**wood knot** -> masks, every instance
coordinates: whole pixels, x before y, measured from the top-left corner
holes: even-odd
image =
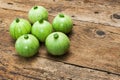
[[[75,22],[74,24],[73,22],[73,26],[76,26]]]
[[[101,36],[105,35],[105,32],[100,30],[97,30],[96,33],[97,35]]]
[[[115,13],[110,16],[111,20],[115,22],[120,22],[120,13],[118,12],[119,13]]]
[[[114,17],[112,18],[120,19],[120,14],[114,13],[116,14],[111,15]]]
[[[73,17],[75,17],[75,15],[70,16]]]
[[[96,34],[95,37],[104,38],[106,34],[104,31],[100,30],[96,30],[95,33]]]
[[[99,12],[97,11],[95,11],[94,14],[99,14]]]
[[[6,3],[9,5],[13,5],[14,4],[10,2]]]
[[[0,23],[2,23],[2,20],[0,20]]]

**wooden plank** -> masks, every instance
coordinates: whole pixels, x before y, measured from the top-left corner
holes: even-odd
[[[11,0],[13,1],[9,0],[1,0],[0,3],[1,3],[0,7],[5,8],[11,9],[24,11],[28,11],[32,6],[37,5],[41,5],[45,7],[49,10],[50,15],[54,15],[54,16],[58,13],[60,12],[65,13],[71,15],[73,19],[78,20],[91,22],[95,23],[99,23],[101,24],[113,26],[120,27],[120,20],[116,18],[112,17],[114,13],[115,14],[120,15],[119,11],[120,9],[119,4],[120,4],[118,0],[113,1],[111,0],[107,0],[103,1],[99,0],[95,1],[93,0],[70,0],[72,1],[66,0],[51,0],[47,1],[43,0],[36,0],[32,1],[34,0],[21,1]]]
[[[111,27],[99,24],[90,23],[88,22],[74,21],[74,27],[72,32],[69,36],[71,41],[71,44],[70,51],[65,55],[57,58],[49,55],[48,54],[45,49],[44,45],[41,46],[40,50],[38,55],[43,57],[50,58],[67,63],[72,64],[78,65],[79,66],[83,66],[89,68],[101,70],[106,71],[110,73],[116,74],[120,74],[120,53],[119,55],[120,49],[120,38],[119,31],[120,33],[120,28],[115,27]],[[0,27],[1,34],[0,35],[0,43],[1,52],[2,51],[6,53],[16,54],[14,48],[14,42],[11,38],[8,31],[9,27],[10,24],[15,17],[20,17],[27,18],[27,13],[19,11],[8,10],[0,9],[1,10],[0,15],[1,22]],[[50,23],[51,22],[53,18],[51,15],[49,18]]]
[[[71,42],[71,46],[69,51],[66,55],[56,59],[64,62],[78,65],[83,66],[90,67],[96,69],[104,70],[110,72],[108,71],[115,73],[120,74],[120,44],[119,46],[120,40],[120,35],[115,33],[112,31],[110,31],[115,29],[116,33],[117,32],[116,30],[120,31],[119,27],[117,30],[117,28],[111,29],[113,28],[108,28],[108,26],[104,26],[104,25],[90,23],[80,22],[78,21],[75,25],[73,31],[70,36]],[[48,53],[43,50],[42,52],[43,47],[40,51],[41,55],[43,54],[44,55],[47,57],[48,57]],[[50,58],[53,58],[53,56],[50,56]],[[79,23],[79,25],[76,24]]]
[[[109,74],[105,72],[98,71],[85,68],[81,68],[79,67],[66,64],[59,62],[55,62],[57,61],[50,60],[37,56],[37,55],[31,58],[25,59],[27,58],[23,58],[19,56],[13,55],[13,53],[15,54],[14,50],[10,51],[6,51],[11,49],[9,48],[5,48],[6,52],[2,51],[1,52],[2,55],[0,57],[0,79],[3,80],[22,80],[20,79],[25,80],[119,80],[120,78],[120,76],[115,75],[111,74]],[[4,48],[0,49],[3,50],[3,49]]]
[[[120,78],[120,76],[106,73],[107,72],[103,72],[90,69],[74,66],[66,64],[61,62],[57,62],[53,60],[47,59],[40,57],[41,54],[38,53],[38,54],[31,58],[23,58],[19,56],[17,56],[15,50],[14,45],[15,41],[12,39],[11,38],[8,31],[9,27],[10,24],[15,17],[22,17],[26,18],[27,13],[16,11],[0,9],[0,44],[0,79],[3,80],[109,80],[119,80]],[[52,18],[51,16],[50,19]]]

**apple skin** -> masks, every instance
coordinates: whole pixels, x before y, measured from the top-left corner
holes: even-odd
[[[16,51],[20,56],[25,57],[31,57],[35,55],[38,51],[40,46],[38,39],[34,36],[30,34],[26,34],[21,36],[17,39],[17,40],[15,44],[15,47]]]
[[[21,36],[25,34],[29,34],[31,31],[31,25],[28,20],[20,18],[17,18],[14,20],[13,21],[10,25],[9,31],[12,38],[16,40]]]
[[[38,21],[33,24],[31,33],[38,38],[40,42],[45,42],[46,37],[51,33],[52,33],[53,29],[51,24],[47,21],[45,20],[40,20],[42,21]]]
[[[49,54],[50,53],[52,55],[59,56],[65,54],[68,50],[70,46],[70,40],[69,39],[64,33],[60,32],[54,32],[52,33],[47,37],[45,42],[46,48]]]
[[[66,34],[70,33],[71,32],[73,27],[73,23],[71,17],[67,15],[60,13],[62,14],[58,14],[53,20],[52,25],[54,30],[58,32],[62,32]]]
[[[31,8],[28,13],[28,17],[30,21],[32,24],[36,22],[37,21],[42,20],[40,19],[45,20],[49,19],[48,18],[48,13],[47,9],[42,6],[35,6]]]

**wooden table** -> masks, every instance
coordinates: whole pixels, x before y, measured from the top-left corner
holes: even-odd
[[[0,80],[120,80],[120,1],[118,0],[0,0]],[[47,53],[43,43],[42,43],[39,51],[38,54],[31,58],[25,58],[18,56],[16,52],[14,47],[15,41],[10,37],[9,32],[9,27],[11,22],[17,17],[28,19],[28,12],[33,5],[38,5],[43,6],[48,9],[49,13],[49,21],[52,22],[53,18],[59,13],[64,13],[70,15],[72,18],[74,23],[74,27],[72,31],[69,35],[71,42],[71,44],[69,52],[65,55],[60,57],[56,57],[52,56]]]

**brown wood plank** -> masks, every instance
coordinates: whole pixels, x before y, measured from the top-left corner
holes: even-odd
[[[9,27],[10,24],[15,17],[22,17],[26,18],[27,13],[16,11],[9,10],[5,10],[0,8],[0,43],[0,79],[3,80],[109,80],[119,80],[120,78],[120,76],[106,73],[107,72],[103,72],[90,69],[74,66],[62,63],[63,62],[57,62],[53,60],[47,59],[40,57],[41,55],[41,53],[39,53],[33,57],[31,58],[23,58],[17,55],[16,54],[14,46],[15,41],[11,38],[8,31]],[[52,17],[49,18],[52,19]]]
[[[120,34],[120,28],[107,26],[99,24],[90,23],[88,22],[74,21],[74,25],[73,32],[69,35],[71,40],[71,45],[70,50],[68,54],[58,58],[48,55],[46,51],[44,46],[42,46],[39,52],[39,56],[45,57],[48,58],[56,59],[63,62],[77,65],[91,68],[96,69],[103,70],[111,73],[120,74],[120,53],[119,55],[120,49],[120,37],[119,32]],[[9,53],[16,54],[14,48],[13,41],[9,35],[9,33],[8,29],[10,24],[15,17],[22,17],[26,18],[28,13],[19,11],[7,10],[1,9],[0,13],[1,25],[0,29],[1,33],[0,36],[1,45],[1,50],[7,53]],[[49,18],[50,22],[52,21],[53,17],[54,16],[50,16]],[[99,34],[102,33],[98,31],[102,31],[103,34]]]
[[[86,68],[79,67],[66,64],[65,64],[61,62],[57,62],[53,60],[43,58],[40,56],[44,56],[44,52],[46,55],[46,57],[50,56],[45,53],[45,50],[43,46],[42,47],[39,53],[35,56],[31,58],[25,59],[27,58],[23,58],[15,54],[18,54],[15,52],[14,43],[15,41],[10,37],[8,29],[9,29],[9,26],[13,19],[17,17],[21,17],[25,18],[27,17],[27,13],[18,11],[8,10],[2,9],[0,8],[0,48],[0,79],[3,80],[119,80],[120,78],[120,76],[111,74],[109,74],[105,72],[98,71]],[[78,33],[79,32],[84,33],[84,29],[86,33],[87,30],[89,34],[81,35],[84,38],[85,35],[90,41],[92,37],[100,41],[101,40],[103,40],[103,42],[105,37],[106,39],[106,35],[100,36],[98,35],[94,36],[94,31],[95,30],[95,31],[100,29],[101,30],[105,30],[105,32],[107,32],[107,38],[105,41],[110,40],[108,39],[112,37],[115,39],[110,41],[114,43],[115,42],[117,46],[120,43],[116,39],[118,39],[113,37],[119,37],[119,34],[115,34],[114,32],[119,32],[119,28],[109,27],[111,28],[105,27],[104,26],[104,25],[95,24],[91,23],[87,23],[83,22],[75,21],[75,27],[74,27],[72,35],[70,35],[72,44],[70,53],[71,53],[70,55],[66,55],[60,58],[61,59],[65,61],[70,59],[68,58],[72,58],[75,57],[71,55],[75,54],[75,56],[77,51],[78,54],[79,50],[79,46],[76,45],[76,39],[77,41],[82,37],[78,38],[76,37],[81,33]],[[90,29],[86,29],[90,26],[86,26],[90,24],[91,24],[91,28]],[[51,15],[49,18],[50,22],[53,18]],[[73,47],[76,51],[74,52],[72,50]],[[97,29],[97,26],[102,26],[98,28]],[[51,58],[55,59],[55,58],[51,56]],[[82,62],[81,60],[76,61]],[[87,56],[85,56],[82,58],[86,57],[87,59]],[[96,25],[96,27],[94,30],[94,28]],[[73,44],[74,42],[75,44],[74,46]],[[80,45],[82,45],[81,47],[84,45],[82,44]],[[88,60],[84,61],[87,62]],[[76,48],[76,49],[74,48],[75,46]],[[75,60],[74,58],[73,62]],[[110,64],[113,65],[113,64],[114,63]],[[69,62],[71,63],[70,60]],[[109,37],[108,35],[110,35]],[[84,51],[83,53],[85,53]],[[110,54],[112,54],[111,52]],[[91,63],[90,65],[92,65]],[[105,67],[104,65],[103,67]],[[77,34],[76,33],[77,31]],[[91,37],[88,37],[89,36]],[[80,44],[80,41],[79,42]]]
[[[0,3],[1,3],[0,7],[5,8],[12,9],[16,10],[27,11],[34,5],[41,5],[45,7],[49,10],[50,15],[54,15],[54,17],[57,13],[61,12],[71,15],[73,19],[78,20],[91,22],[98,23],[106,25],[117,26],[115,27],[120,27],[120,20],[115,18],[111,18],[112,15],[118,13],[116,14],[120,15],[119,11],[120,9],[119,3],[120,4],[119,0],[114,0],[116,1],[110,0],[101,0],[103,1],[99,0],[95,1],[96,0],[69,0],[71,1],[67,0],[51,0],[47,1],[43,0],[33,0],[35,1],[31,0],[23,1],[24,0],[18,1],[14,0],[10,1],[12,0],[1,0]]]
[[[10,50],[7,48],[6,49],[5,48],[6,52],[5,51],[1,51],[0,62],[0,79],[3,80],[119,80],[120,78],[120,76],[115,75],[111,74],[108,74],[105,72],[98,71],[84,68],[82,68],[70,65],[59,62],[58,62],[51,60],[46,59],[38,56],[37,55],[31,58],[25,59],[27,58],[18,57],[20,56],[13,55],[14,52],[15,54],[14,50],[10,51],[10,52],[6,50]],[[12,54],[11,53],[12,51]]]

